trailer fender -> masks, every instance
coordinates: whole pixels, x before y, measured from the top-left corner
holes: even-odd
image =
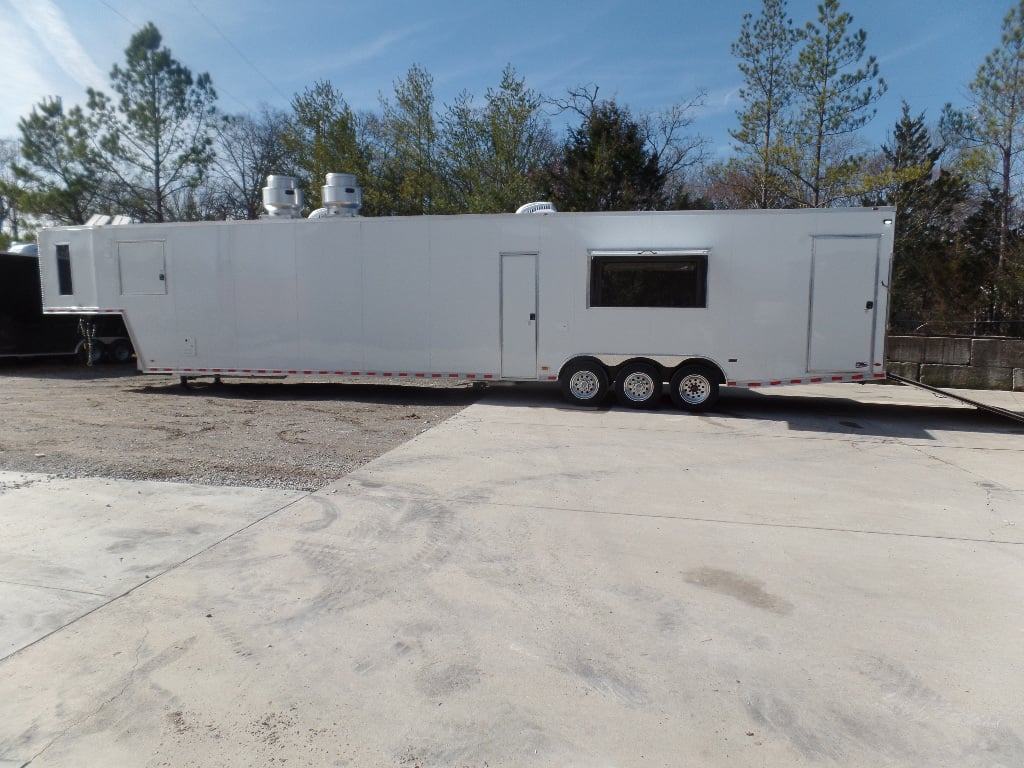
[[[683,361],[676,369],[670,372],[673,374],[681,368],[685,366],[701,366],[711,371],[717,377],[716,381],[720,384],[725,384],[728,380],[721,367],[712,359],[701,357],[691,357]]]

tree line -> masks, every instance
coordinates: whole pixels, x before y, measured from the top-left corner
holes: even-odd
[[[1024,146],[1024,0],[1010,5],[998,42],[966,87],[967,104],[947,107],[930,122],[906,102],[884,145],[871,148],[861,134],[888,88],[875,57],[868,53],[867,34],[837,0],[822,0],[814,18],[797,25],[784,0],[763,0],[759,14],[744,14],[731,51],[743,80],[729,158],[709,157],[708,142],[693,130],[706,95],[702,90],[659,111],[637,111],[590,83],[553,96],[536,92],[509,64],[481,98],[464,90],[449,104],[436,103],[431,74],[413,64],[374,110],[354,111],[331,81],[318,81],[293,97],[287,111],[266,107],[247,115],[219,111],[211,75],[194,73],[171,54],[153,23],[133,34],[121,62],[111,68],[109,93],[89,88],[85,105],[66,106],[58,97],[45,98],[19,121],[19,138],[0,142],[0,220],[15,238],[26,221],[79,225],[95,213],[121,213],[143,222],[258,218],[261,212],[261,188],[270,172],[297,176],[310,208],[318,207],[325,173],[338,171],[356,173],[364,190],[363,216],[509,212],[528,200],[549,200],[564,211],[830,207],[857,205],[897,206],[891,323],[899,331],[1024,333],[1024,248],[1021,236],[1021,153]]]

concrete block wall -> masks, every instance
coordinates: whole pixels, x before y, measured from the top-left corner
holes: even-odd
[[[887,369],[896,374],[938,387],[1024,391],[1024,339],[943,337],[889,336],[887,343]]]

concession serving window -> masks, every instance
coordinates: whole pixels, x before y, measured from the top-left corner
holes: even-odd
[[[590,251],[590,264],[589,307],[676,308],[706,308],[707,302],[708,250],[665,251]]]

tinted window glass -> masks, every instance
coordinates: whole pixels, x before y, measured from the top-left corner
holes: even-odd
[[[706,307],[707,255],[686,255],[682,256],[593,256],[591,263],[590,307]]]
[[[72,295],[73,291],[71,265],[70,258],[70,246],[66,244],[56,245],[57,270],[59,290],[59,295]]]

